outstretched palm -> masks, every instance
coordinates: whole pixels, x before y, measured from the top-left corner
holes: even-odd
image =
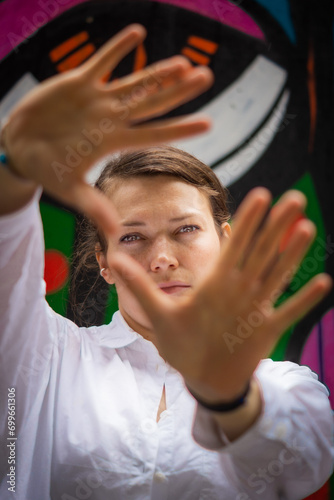
[[[219,257],[206,277],[189,296],[172,298],[159,290],[141,266],[127,255],[121,253],[114,255],[109,263],[118,276],[134,294],[151,321],[159,349],[163,357],[182,374],[190,387],[198,394],[213,400],[232,399],[242,392],[260,360],[268,355],[285,329],[310,310],[329,290],[332,280],[326,275],[319,275],[292,297],[275,309],[274,304],[288,283],[312,241],[315,231],[313,224],[305,219],[299,220],[306,201],[301,192],[291,191],[285,194],[263,222],[265,216],[270,208],[271,194],[263,188],[256,188],[248,195],[238,210],[233,226],[232,235],[229,239],[224,239]],[[293,223],[294,230],[284,251],[279,254],[280,243]]]
[[[163,114],[201,93],[211,85],[213,79],[211,71],[206,68],[195,68],[183,57],[177,56],[148,67],[134,74],[106,84],[102,78],[113,69],[121,59],[140,43],[145,36],[145,29],[139,25],[132,25],[122,31],[101,48],[95,55],[77,69],[47,80],[26,96],[13,111],[4,132],[4,141],[13,169],[22,176],[41,184],[49,194],[83,211],[92,218],[106,231],[113,230],[117,217],[110,201],[88,186],[85,180],[86,171],[99,159],[115,151],[128,147],[141,147],[185,137],[206,130],[209,126],[208,120],[199,118],[185,119],[166,119],[145,124],[144,121]]]

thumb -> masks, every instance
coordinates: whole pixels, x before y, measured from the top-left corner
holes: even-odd
[[[157,286],[145,271],[141,265],[128,255],[121,253],[116,253],[109,259],[109,265],[117,279],[128,288],[134,295],[152,323],[153,324],[161,318],[164,304],[166,298]]]

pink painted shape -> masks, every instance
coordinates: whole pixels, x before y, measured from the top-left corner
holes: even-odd
[[[89,0],[6,0],[0,4],[0,60],[24,39],[28,37],[40,27],[44,25],[71,7]],[[264,40],[264,35],[260,28],[250,16],[239,7],[225,0],[151,0],[157,2],[170,4],[196,12],[225,24],[258,39]]]
[[[322,332],[323,355],[324,359],[324,381],[331,392],[330,399],[332,407],[334,409],[334,362],[333,364],[334,356],[334,309],[330,309],[321,320]],[[312,330],[305,344],[301,358],[301,364],[309,366],[314,371],[318,374],[320,374],[320,361],[318,353],[318,324]]]
[[[71,7],[88,0],[6,0],[0,4],[0,59],[4,58],[14,47],[20,43],[17,39],[22,40],[28,37],[38,29]]]

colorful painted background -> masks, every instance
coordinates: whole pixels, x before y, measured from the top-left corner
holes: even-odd
[[[296,275],[281,300],[292,294],[315,274],[324,270],[334,276],[333,170],[334,150],[334,56],[334,6],[332,1],[294,0],[107,0],[1,0],[0,5],[0,64],[2,77],[0,83],[0,118],[4,117],[12,105],[27,91],[46,78],[75,67],[90,56],[112,35],[131,22],[139,22],[146,26],[148,35],[144,43],[115,70],[111,79],[139,69],[159,59],[182,53],[195,65],[202,64],[210,66],[215,74],[215,85],[202,96],[180,108],[183,114],[200,110],[212,116],[214,127],[208,136],[179,144],[208,163],[229,188],[236,207],[253,186],[264,185],[272,191],[276,200],[286,189],[295,188],[304,192],[308,199],[307,215],[318,227],[317,237]],[[78,312],[68,301],[68,290],[73,268],[72,256],[78,240],[80,216],[43,194],[41,208],[45,232],[45,274],[48,301],[56,311],[86,325],[108,322],[117,307],[117,298],[113,288],[107,289],[102,281],[94,295],[89,295]],[[334,405],[334,321],[333,298],[332,294],[305,318],[284,334],[272,355],[275,360],[292,360],[311,367],[332,392],[331,401]],[[320,491],[308,498],[321,500],[334,499],[334,481],[330,480]],[[80,294],[84,296],[98,277],[92,273],[86,277]]]

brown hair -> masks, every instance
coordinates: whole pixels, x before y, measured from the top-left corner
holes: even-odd
[[[228,221],[230,217],[228,191],[221,183],[210,167],[188,153],[170,146],[162,146],[133,151],[127,151],[114,158],[107,163],[95,184],[96,188],[108,195],[112,188],[112,181],[117,179],[124,180],[140,176],[149,176],[165,175],[175,177],[196,187],[207,195],[211,205],[212,213],[218,233],[221,229],[221,224]],[[97,246],[105,253],[107,249],[107,243],[105,238],[89,220],[83,219],[79,228],[79,243],[74,255],[75,268],[71,282],[71,296],[72,308],[76,309],[76,287],[81,275],[81,282],[84,282],[83,273],[84,269],[94,272],[95,276],[93,287],[99,282],[99,268],[95,255]],[[80,303],[80,309],[84,309],[84,304]],[[93,292],[92,288],[89,293]]]

